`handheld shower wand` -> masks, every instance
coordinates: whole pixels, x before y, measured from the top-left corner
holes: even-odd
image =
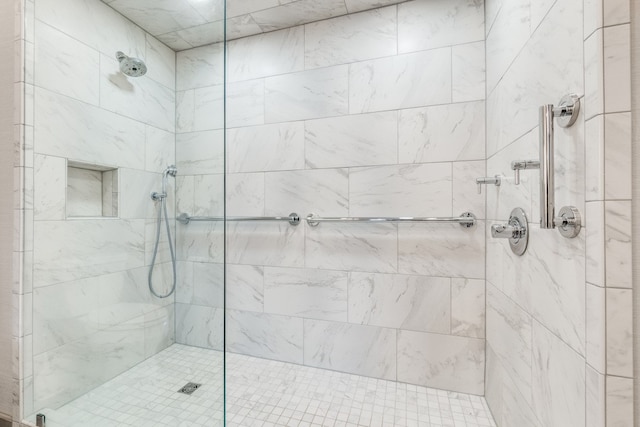
[[[176,267],[176,257],[171,235],[167,209],[167,182],[169,176],[176,177],[177,173],[177,169],[175,165],[170,165],[163,171],[162,180],[162,188],[161,193],[155,192],[151,193],[151,199],[160,202],[156,232],[156,239],[153,252],[152,260],[149,268],[148,281],[149,289],[152,294],[159,298],[166,298],[170,296],[175,292],[177,280]],[[172,263],[172,268],[173,280],[171,289],[167,294],[163,295],[156,292],[153,286],[153,272],[158,250],[163,213],[165,222],[168,242]]]

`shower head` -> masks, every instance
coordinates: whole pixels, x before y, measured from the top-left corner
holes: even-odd
[[[170,165],[165,169],[164,174],[166,176],[170,175],[171,176],[175,178],[177,174],[177,169],[175,165]]]
[[[120,64],[120,68],[121,72],[128,76],[133,77],[138,77],[144,75],[147,71],[147,67],[145,63],[141,59],[130,57],[126,55],[123,52],[119,51],[115,54]]]

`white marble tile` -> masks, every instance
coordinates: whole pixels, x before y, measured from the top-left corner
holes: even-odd
[[[193,264],[193,294],[191,300],[191,304],[196,305],[223,309],[224,305],[224,264],[204,263],[197,262]]]
[[[606,289],[606,345],[607,367],[607,374],[628,377],[633,377],[633,325],[632,291],[623,289]]]
[[[504,1],[492,3],[500,3],[501,7],[496,12],[495,20],[492,24],[486,38],[487,66],[487,93],[491,93],[513,61],[529,39],[531,34],[531,0],[520,1]]]
[[[584,64],[585,104],[585,117],[589,119],[604,112],[604,69],[603,65],[604,61],[603,35],[604,33],[602,29],[598,29],[585,40],[584,45]]]
[[[232,83],[227,84],[225,93],[226,99],[226,127],[231,128],[265,124],[265,86],[263,78],[262,79]]]
[[[318,118],[348,114],[349,108],[349,67],[344,65],[265,78],[265,120],[269,123]]]
[[[188,90],[186,91],[180,91],[176,92],[176,119],[175,117],[176,132],[180,133],[183,132],[192,132],[195,128],[195,90]]]
[[[270,172],[265,174],[265,214],[270,215],[287,215],[291,212],[295,212],[302,216],[312,213],[327,216],[343,216],[347,214],[349,205],[349,175],[346,169],[324,169],[316,170]]]
[[[121,73],[116,59],[102,54],[100,60],[100,106],[105,109],[171,132],[175,131],[175,92],[151,79],[128,77]]]
[[[585,402],[586,408],[586,427],[601,427],[606,425],[606,407],[605,376],[599,373],[587,364],[586,367],[586,398]]]
[[[449,334],[451,329],[451,292],[450,279],[444,278],[350,272],[349,277],[349,322],[366,325],[377,326],[399,329]]]
[[[368,114],[354,115],[307,121],[303,124],[305,138],[304,153],[307,168],[320,168],[348,166],[368,166],[382,164],[396,163],[398,158],[398,114],[392,111]]]
[[[175,310],[173,304],[167,307],[163,307],[144,315],[144,344],[145,350],[144,354],[145,358],[151,357],[157,354],[171,345],[175,342]]]
[[[195,206],[194,201],[195,197],[194,176],[182,176],[178,175],[176,178],[175,188],[176,188],[175,194],[176,198],[176,210],[177,214],[194,212]]]
[[[484,369],[485,365],[484,340],[478,339],[400,330],[398,334],[397,354],[398,366],[398,381],[453,391],[475,394],[484,394]]]
[[[313,269],[299,269],[266,267],[264,271],[264,311],[268,313],[314,319],[347,322],[347,291],[348,273],[344,272]]]
[[[606,327],[607,323],[606,310],[606,296],[604,288],[587,283],[586,286],[586,322],[585,326],[586,330],[586,360],[589,365],[601,373],[606,373]]]
[[[224,22],[220,19],[219,21],[211,22],[205,24],[176,31],[177,36],[191,46],[196,47],[224,41]]]
[[[199,216],[213,216],[222,217],[224,213],[225,181],[224,183],[225,176],[221,173],[217,174],[196,175],[194,178],[194,207],[192,215]]]
[[[410,54],[401,55],[380,59],[355,63],[349,66],[349,112],[353,114],[367,112],[441,104],[451,102],[451,48],[444,48]]]
[[[228,310],[226,325],[226,345],[227,351],[270,359],[303,364],[303,319],[291,317],[259,313],[254,313]]]
[[[484,40],[484,12],[483,3],[466,0],[437,0],[435,1],[414,1],[404,3],[398,6],[398,44],[400,53],[404,53]]]
[[[35,103],[37,121],[35,129],[35,149],[38,153],[64,157],[79,161],[96,164],[117,165],[124,167],[144,168],[144,155],[145,133],[144,125],[126,118],[42,89],[37,89]]]
[[[295,227],[286,222],[273,223],[269,222],[230,222],[227,226],[227,245],[226,262],[236,264],[275,266],[304,267],[305,229],[301,226]]]
[[[610,112],[629,111],[631,106],[631,91],[630,28],[629,24],[615,26],[605,28],[603,36],[604,44],[604,106],[605,112]]]
[[[452,184],[452,167],[450,163],[431,163],[433,164],[413,165],[385,166],[350,169],[349,178],[349,212],[351,216],[451,216]]]
[[[263,173],[240,173],[236,174],[228,174],[226,177],[226,214],[229,216],[263,216],[265,211],[265,196],[264,192],[265,186],[265,178]]]
[[[179,175],[218,174],[224,172],[224,131],[220,130],[213,130],[179,134],[176,135],[176,164]]]
[[[204,87],[223,84],[224,80],[223,56],[224,48],[223,44],[219,43],[181,51],[176,54],[176,89],[180,91],[184,90]]]
[[[604,7],[603,14],[604,26],[611,26],[630,22],[630,0],[605,0],[603,5]]]
[[[605,227],[604,202],[588,202],[586,205],[586,238],[586,278],[588,282],[601,287],[605,286],[606,280],[605,259]]]
[[[486,72],[485,59],[485,42],[478,42],[476,43],[467,44],[452,47],[452,102],[461,102],[479,100],[483,100],[486,98],[485,79]]]
[[[176,249],[176,255],[178,260],[185,260],[197,262],[213,262],[222,263],[224,260],[224,245],[223,228],[224,226],[222,222],[194,222],[187,225],[181,225],[177,226],[176,241],[181,242]]]
[[[484,233],[484,221],[477,221],[475,226],[468,229],[456,224],[399,224],[398,229],[398,272],[405,274],[412,274],[472,278],[484,278],[484,254],[485,250]]]
[[[604,11],[603,0],[584,0],[584,36],[585,40],[595,31],[603,26],[603,13]]]
[[[476,338],[485,338],[485,284],[483,280],[453,278],[451,281],[451,333],[454,335]]]
[[[144,58],[145,52],[145,32],[138,26],[102,2],[90,0],[43,0],[38,2],[35,11],[37,19],[64,32],[64,33],[113,58],[116,52],[125,48],[129,51],[124,54]]]
[[[222,309],[195,305],[177,303],[175,316],[176,318],[176,342],[187,345],[218,350],[223,350],[223,318],[224,314]]]
[[[376,327],[315,320],[304,320],[304,364],[310,366],[372,377],[392,380],[396,380],[396,330]]]
[[[530,396],[532,380],[531,376],[532,358],[532,319],[526,312],[489,283],[487,290],[487,311],[486,316],[487,342],[505,374],[513,384],[514,389],[524,396]]]
[[[176,90],[176,53],[171,49],[146,33],[146,54],[145,59],[148,69],[146,76],[167,87],[172,90]]]
[[[234,17],[250,13],[269,8],[272,8],[280,5],[289,3],[296,0],[246,0],[242,1],[231,1],[226,3],[226,12],[228,17]]]
[[[50,221],[36,222],[34,226],[35,240],[41,243],[34,249],[34,283],[35,287],[123,270],[144,265],[144,221],[85,220],[67,221],[68,222]]]
[[[137,0],[134,2],[123,0],[113,0],[109,5],[139,25],[153,35],[165,33],[203,24],[207,22],[206,18],[187,2],[174,2],[170,0]]]
[[[630,427],[634,425],[634,390],[633,379],[629,378],[623,378],[607,376],[606,383],[606,426]]]
[[[69,167],[67,170],[67,186],[66,215],[69,217],[98,217],[102,216],[103,210],[103,199],[102,194],[103,190],[102,173],[99,171],[81,168]]]
[[[585,199],[588,201],[603,200],[605,188],[605,136],[604,115],[599,115],[585,122],[585,152],[590,154],[585,157]]]
[[[485,108],[483,102],[473,102],[404,110],[399,111],[398,137],[399,141],[399,160],[403,163],[421,163],[443,161],[466,160],[480,160],[485,158]]]
[[[213,87],[199,88],[194,90],[194,99],[193,103],[194,107],[193,120],[193,130],[198,131],[221,129],[224,127],[224,85],[211,86]],[[188,123],[187,115],[184,116],[187,123]],[[188,102],[187,98],[184,99]]]
[[[397,227],[393,225],[383,224],[368,225],[364,224],[323,223],[317,227],[307,227],[305,251],[305,267],[310,268],[320,268],[350,271],[354,270],[387,273],[397,273],[398,258]]]
[[[100,57],[99,52],[72,38],[60,31],[40,21],[36,21],[35,68],[35,84],[40,87],[95,105],[99,104],[99,65]]]
[[[305,68],[308,69],[342,64],[395,55],[397,54],[397,15],[395,7],[386,7],[352,15],[348,15],[328,20],[308,24],[304,27],[305,47]]]
[[[607,201],[605,204],[605,232],[606,286],[611,287],[620,287],[629,288],[632,286],[631,281],[632,258],[631,257],[632,248],[631,229],[631,201]]]
[[[124,168],[119,169],[119,180],[120,187],[119,194],[120,200],[118,208],[119,216],[126,219],[133,219],[156,218],[159,207],[159,203],[153,201],[149,195],[153,192],[160,192],[162,189],[162,176],[159,174]],[[174,216],[173,199],[173,194],[175,187],[175,183],[171,177],[167,182],[167,192],[169,196],[167,207],[170,217]]]
[[[260,312],[264,312],[264,268],[260,266],[242,265],[227,264],[226,269],[226,309],[249,311]]]
[[[604,196],[606,200],[619,199],[631,199],[632,195],[631,190],[631,177],[632,173],[631,164],[632,152],[631,141],[631,113],[606,114],[604,117],[604,130],[605,134],[604,161],[605,179]]]
[[[167,33],[158,35],[154,37],[175,51],[180,51],[189,49],[193,47],[192,45],[183,38],[176,32]]]
[[[375,8],[387,6],[403,2],[405,0],[345,0],[346,7],[349,13],[353,13],[367,10]]]
[[[233,82],[271,76],[304,70],[304,27],[294,27],[262,35],[230,41],[228,45],[228,81]]]
[[[458,214],[464,212],[473,212],[477,217],[482,219],[486,216],[485,211],[485,193],[478,195],[477,186],[474,180],[479,177],[485,176],[486,164],[483,160],[475,162],[454,162],[452,166],[453,168],[453,213]]]
[[[65,218],[66,178],[66,162],[64,158],[40,155],[34,155],[34,220],[60,220]]]
[[[303,122],[289,122],[257,126],[250,126],[231,129],[227,129],[227,142],[226,146],[229,172],[252,172],[280,170],[304,169],[305,147],[305,126]]]
[[[176,163],[176,137],[174,133],[165,131],[161,129],[150,126],[146,126],[145,163],[145,171],[160,173],[164,171],[168,166]]]
[[[260,34],[263,31],[250,14],[228,18],[226,24],[226,40],[233,40],[241,38]]]
[[[533,347],[532,383],[533,408],[538,413],[543,425],[569,426],[585,426],[585,362],[583,358],[545,328],[534,322],[532,335]]]
[[[298,0],[280,6],[251,13],[254,20],[262,29],[265,32],[276,30],[302,24],[304,23],[322,20],[337,16],[344,15],[347,13],[346,7],[343,0],[326,0],[322,2],[318,2],[314,0]]]

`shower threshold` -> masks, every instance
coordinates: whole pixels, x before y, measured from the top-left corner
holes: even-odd
[[[227,353],[227,427],[275,426],[321,426],[372,427],[376,426],[475,427],[495,427],[485,400],[481,397],[325,370],[231,353]],[[151,427],[223,427],[223,367],[222,352],[175,344],[99,387],[56,410],[41,410],[47,417],[47,427],[118,427],[122,426]],[[204,384],[190,395],[177,392],[188,382]]]

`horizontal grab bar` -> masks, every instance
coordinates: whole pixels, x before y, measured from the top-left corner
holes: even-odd
[[[320,222],[339,222],[362,223],[449,223],[455,223],[459,224],[463,227],[469,228],[474,226],[476,222],[476,216],[470,212],[464,212],[458,217],[321,217],[314,214],[309,214],[306,218],[307,223],[313,227],[318,226]]]
[[[283,216],[263,217],[258,216],[236,217],[224,217],[220,216],[216,217],[206,216],[191,216],[185,213],[182,213],[176,218],[180,223],[185,224],[194,221],[219,222],[217,221],[241,222],[246,221],[246,222],[253,221],[288,221],[291,225],[296,226],[300,223],[300,218],[297,213],[292,213],[288,216],[284,217]]]

